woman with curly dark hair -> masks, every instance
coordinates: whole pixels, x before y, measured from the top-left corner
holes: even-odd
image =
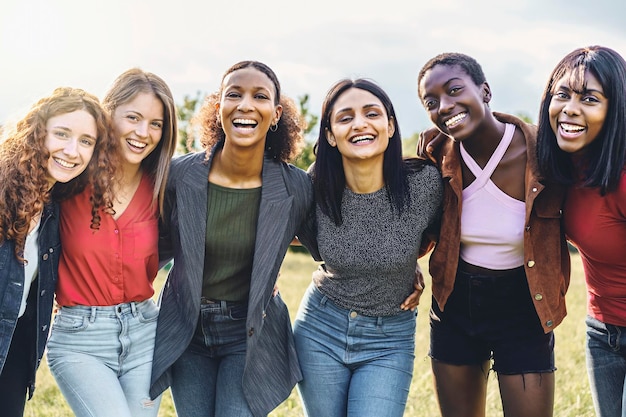
[[[110,120],[96,97],[80,89],[65,87],[57,89],[34,104],[23,119],[18,121],[14,128],[8,129],[0,145],[0,318],[0,400],[4,416],[23,416],[26,396],[32,397],[35,386],[35,375],[46,345],[55,289],[60,250],[58,201],[78,193],[89,183],[93,185],[94,197],[90,202],[91,228],[98,229],[100,221],[97,209],[111,207],[110,181],[116,166],[110,155],[115,155],[116,143],[110,132]]]
[[[205,151],[188,154],[173,160],[166,190],[163,220],[160,230],[160,262],[174,259],[161,300],[152,373],[151,397],[157,396],[170,385],[178,416],[264,416],[289,396],[296,383],[302,377],[296,356],[288,311],[279,294],[273,291],[280,267],[288,247],[304,222],[313,202],[312,185],[305,172],[288,163],[297,154],[303,139],[303,121],[294,102],[281,94],[280,84],[274,72],[264,64],[256,61],[243,61],[232,66],[224,73],[219,91],[207,97],[196,119]]]

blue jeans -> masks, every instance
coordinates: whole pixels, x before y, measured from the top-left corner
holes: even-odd
[[[150,401],[149,391],[158,309],[152,299],[141,302],[126,303],[115,306],[92,307],[84,306],[62,307],[54,318],[47,353],[49,367],[60,389],[76,416],[83,417],[157,417],[161,397]]]
[[[626,392],[625,388],[626,368],[626,327],[622,327],[606,324],[587,315],[586,322],[587,327],[586,346],[586,354],[587,368],[592,396],[597,417],[626,417]]]
[[[246,324],[247,308],[246,304],[223,301],[212,302],[203,300],[196,330],[190,345],[172,367],[172,379],[171,390],[178,417],[253,417],[244,395],[242,382],[246,355]]]
[[[416,312],[408,311],[395,316],[381,317],[364,316],[352,310],[338,307],[311,284],[303,298],[294,325],[294,333],[297,352],[304,378],[297,386],[307,415],[313,417],[403,417],[413,372],[416,319]]]

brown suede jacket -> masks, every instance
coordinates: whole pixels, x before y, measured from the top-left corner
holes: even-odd
[[[494,116],[500,121],[513,124],[522,131],[527,143],[527,162],[525,178],[525,192],[526,211],[524,241],[524,249],[525,269],[531,296],[542,325],[546,333],[554,329],[562,321],[566,314],[565,295],[569,285],[570,275],[570,258],[562,225],[561,210],[565,192],[565,188],[551,184],[544,184],[540,175],[536,155],[536,126],[528,124],[514,116],[494,112]],[[453,289],[459,260],[460,244],[460,222],[462,206],[462,186],[461,159],[458,142],[440,132],[431,140],[426,139],[433,137],[432,130],[421,133],[417,148],[417,155],[433,160],[441,171],[444,182],[443,214],[438,238],[430,258],[429,269],[432,280],[432,293],[442,311]],[[428,242],[424,242],[424,246],[428,246]]]

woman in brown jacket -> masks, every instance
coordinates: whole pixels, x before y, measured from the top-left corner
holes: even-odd
[[[485,415],[487,376],[491,369],[497,372],[504,413],[508,416],[552,416],[554,397],[554,329],[566,315],[564,296],[569,283],[569,254],[561,227],[562,188],[544,183],[538,172],[536,157],[536,128],[511,115],[492,112],[489,106],[491,91],[480,65],[471,57],[456,53],[444,53],[429,60],[418,74],[418,96],[436,127],[421,134],[417,153],[435,161],[441,170],[444,181],[443,215],[438,239],[430,259],[433,293],[430,353],[437,394],[442,416],[481,417]]]

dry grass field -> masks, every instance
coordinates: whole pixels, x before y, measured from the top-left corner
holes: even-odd
[[[584,323],[586,295],[584,281],[579,257],[575,254],[572,259],[572,279],[567,297],[568,315],[564,322],[556,330],[556,363],[558,368],[556,375],[555,417],[594,417],[585,368],[584,347],[585,328]],[[410,417],[425,417],[438,416],[438,410],[433,391],[429,359],[427,355],[428,345],[428,309],[430,305],[429,277],[426,278],[427,287],[419,307],[416,342],[414,374],[405,416]],[[310,281],[311,273],[317,265],[307,254],[288,253],[282,268],[279,280],[279,289],[289,308],[293,319],[301,297]],[[72,415],[44,362],[38,373],[37,389],[33,400],[28,402],[25,417],[63,417]],[[295,389],[291,396],[275,410],[271,413],[269,417],[299,417],[303,415],[297,394]],[[496,376],[490,373],[487,407],[487,416],[502,416]],[[175,417],[172,401],[168,390],[164,395],[158,417]],[[156,283],[159,288],[163,284],[164,276],[160,275]],[[421,259],[423,271],[427,271],[427,259]]]

